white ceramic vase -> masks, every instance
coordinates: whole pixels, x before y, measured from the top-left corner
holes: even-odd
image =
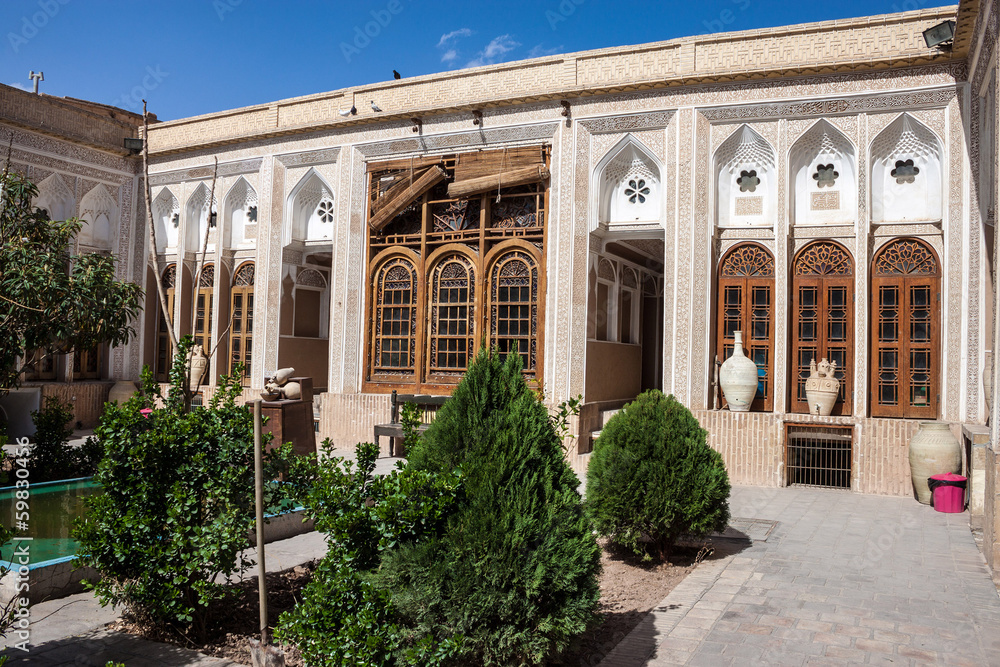
[[[745,355],[743,348],[741,331],[736,331],[733,353],[722,365],[720,369],[719,382],[730,411],[735,412],[748,412],[758,388],[758,370],[756,364]]]
[[[136,392],[135,384],[132,382],[121,380],[114,385],[110,391],[108,399],[108,403],[116,403],[123,404],[133,396]]]
[[[961,446],[946,423],[938,422],[920,422],[918,430],[911,440],[909,447],[909,457],[912,482],[917,500],[924,504],[930,504],[931,494],[928,484],[928,478],[935,474],[959,473],[961,466]]]
[[[207,369],[208,363],[208,359],[205,354],[201,345],[195,345],[188,355],[189,377],[189,388],[191,392],[197,392],[200,388],[202,383],[201,381]]]
[[[824,357],[818,366],[813,359],[810,365],[811,372],[805,383],[805,392],[810,414],[824,416],[830,416],[839,394],[840,382],[835,376],[835,365],[828,362]]]

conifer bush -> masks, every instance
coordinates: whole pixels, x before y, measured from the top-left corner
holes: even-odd
[[[398,627],[415,639],[431,635],[438,641],[463,637],[454,665],[537,665],[561,651],[594,620],[599,594],[600,551],[588,521],[578,491],[579,480],[566,463],[560,441],[546,409],[523,380],[520,356],[512,353],[504,361],[496,349],[480,353],[435,420],[410,453],[410,468],[443,474],[461,469],[463,494],[439,535],[406,544],[386,554],[374,580],[381,590],[390,591]]]
[[[645,558],[665,558],[680,534],[702,535],[725,529],[729,519],[728,501],[730,484],[721,455],[706,444],[706,432],[688,409],[671,396],[665,396],[657,389],[642,394],[609,420],[596,443],[590,459],[587,477],[587,502],[596,530],[613,542]]]

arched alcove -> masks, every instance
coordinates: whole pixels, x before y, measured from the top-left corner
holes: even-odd
[[[791,193],[791,208],[793,225],[854,224],[857,214],[857,181],[856,152],[850,140],[826,120],[819,120],[795,142],[790,151],[789,163],[792,182]]]
[[[660,163],[650,151],[632,135],[627,135],[602,158],[595,170],[595,178],[597,197],[597,222],[601,225],[613,226],[617,224],[632,225],[646,223],[661,225],[663,221],[663,194]]]
[[[717,223],[719,227],[771,226],[775,223],[777,188],[775,152],[769,143],[758,133],[746,124],[738,129],[720,146],[715,155],[716,191],[716,207]]]
[[[158,193],[152,204],[152,212],[156,230],[156,244],[158,253],[168,250],[176,250],[178,239],[178,233],[180,221],[180,205],[177,198],[167,187]]]
[[[104,185],[99,184],[84,196],[80,205],[80,218],[83,223],[78,238],[81,248],[100,251],[112,251],[115,231],[113,221],[118,221],[118,208],[114,199]]]
[[[312,241],[329,243],[332,238],[335,213],[333,190],[314,169],[309,169],[289,195],[284,238],[284,245],[297,241],[304,243]]]
[[[242,176],[232,187],[226,197],[224,209],[225,213],[224,246],[232,248],[242,246],[254,246],[256,239],[258,204],[258,199],[256,191]]]
[[[51,220],[62,221],[75,216],[75,198],[72,191],[59,174],[53,173],[38,184],[38,195],[35,199],[34,206],[39,209],[45,210]]]
[[[871,147],[872,222],[934,221],[942,218],[943,185],[942,170],[943,149],[940,140],[930,129],[905,112],[883,130],[874,140]]]
[[[184,234],[186,250],[200,252],[204,241],[206,226],[216,227],[215,215],[218,209],[216,197],[211,196],[211,216],[208,211],[209,199],[209,190],[204,184],[200,184],[188,200],[185,212],[185,230]],[[215,232],[210,230],[207,248],[210,252],[215,249]]]

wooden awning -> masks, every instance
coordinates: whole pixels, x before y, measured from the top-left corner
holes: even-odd
[[[397,215],[426,192],[447,178],[447,172],[439,163],[428,168],[418,175],[415,172],[412,183],[405,179],[393,184],[380,199],[378,209],[374,211],[369,223],[372,229],[380,231]],[[407,184],[405,188],[401,186]],[[395,188],[396,192],[392,192]]]
[[[448,196],[454,198],[463,198],[491,191],[498,191],[504,187],[510,187],[534,183],[549,179],[549,171],[543,163],[531,166],[511,169],[488,175],[461,181],[457,179],[448,185]]]

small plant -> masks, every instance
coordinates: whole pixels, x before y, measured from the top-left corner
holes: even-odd
[[[589,464],[587,487],[588,506],[596,529],[613,542],[646,559],[667,557],[674,542],[682,534],[701,535],[725,529],[729,519],[728,502],[730,483],[720,454],[708,446],[705,431],[687,408],[671,397],[653,389],[644,393],[608,421],[595,445]]]
[[[46,399],[43,409],[30,412],[36,429],[33,446],[28,457],[28,466],[31,471],[31,478],[33,482],[49,481],[82,476],[77,469],[78,459],[75,451],[68,443],[73,434],[73,428],[66,426],[74,420],[74,413],[71,405],[51,396]]]
[[[88,514],[76,524],[74,534],[81,544],[77,564],[97,568],[102,579],[90,584],[102,604],[123,605],[134,619],[193,629],[196,634],[204,634],[209,603],[225,596],[227,588],[218,581],[244,569],[251,563],[240,553],[248,547],[248,536],[254,523],[254,485],[253,418],[251,412],[237,401],[242,392],[240,371],[222,378],[209,406],[188,411],[178,384],[185,381],[185,355],[191,344],[190,336],[182,340],[171,371],[172,389],[165,400],[147,367],[142,373],[143,391],[121,405],[109,404],[95,433],[106,451],[95,478],[106,492],[87,498]],[[286,445],[266,456],[266,478],[275,478],[291,451]],[[282,485],[267,486],[266,506],[276,505]]]
[[[404,436],[404,452],[396,452],[397,456],[401,455],[404,456],[415,448],[420,438],[419,428],[421,423],[421,413],[420,409],[416,404],[407,402],[403,406],[401,413],[400,419]]]

